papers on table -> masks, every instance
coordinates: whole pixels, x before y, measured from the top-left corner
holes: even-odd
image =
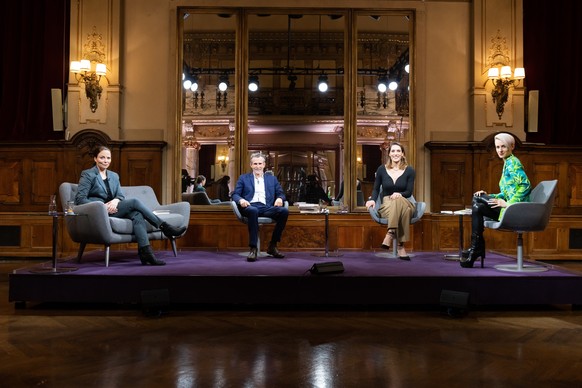
[[[454,215],[471,215],[472,213],[472,209],[468,208],[470,209],[464,209],[455,211],[445,210],[444,210],[439,213],[443,214]]]

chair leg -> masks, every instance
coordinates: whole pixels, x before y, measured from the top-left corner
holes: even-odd
[[[541,265],[537,265],[523,264],[523,232],[517,232],[517,264],[499,264],[495,266],[495,269],[503,271],[514,272],[543,272],[549,269],[545,266]]]
[[[177,257],[177,251],[176,240],[174,237],[170,239],[170,241],[174,255],[174,257]]]
[[[523,268],[523,233],[518,231],[517,236],[517,270],[522,272]]]
[[[105,248],[105,262],[107,268],[109,265],[110,250],[110,246],[108,245],[106,245]]]
[[[395,230],[394,233],[394,237],[392,241],[393,252],[392,253],[394,257],[398,257],[398,237],[397,230]]]
[[[81,261],[82,255],[86,246],[86,243],[80,243],[77,259],[77,262],[80,263]]]

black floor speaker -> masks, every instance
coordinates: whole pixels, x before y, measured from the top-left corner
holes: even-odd
[[[318,275],[325,274],[344,273],[344,268],[343,263],[339,261],[333,262],[316,263],[311,267],[310,272]]]

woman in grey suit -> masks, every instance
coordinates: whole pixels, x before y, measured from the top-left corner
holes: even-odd
[[[94,154],[95,166],[82,172],[79,182],[75,201],[77,205],[95,201],[104,202],[110,217],[132,219],[134,232],[138,245],[138,252],[142,265],[165,265],[164,261],[156,258],[150,245],[147,233],[146,221],[159,229],[168,237],[178,236],[184,233],[186,228],[177,228],[162,221],[138,199],[134,198],[126,199],[122,191],[118,174],[108,170],[111,160],[111,152],[106,146],[99,146]]]

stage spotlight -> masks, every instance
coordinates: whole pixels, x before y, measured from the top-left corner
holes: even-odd
[[[378,80],[377,90],[382,93],[386,92],[388,86],[388,80],[385,76],[381,76]]]
[[[224,75],[219,78],[218,89],[222,92],[226,91],[228,89],[229,83],[228,79],[228,75]]]
[[[325,74],[321,74],[323,75],[319,76],[318,83],[318,90],[321,92],[326,92],[328,89],[328,78]]]
[[[289,74],[287,78],[290,83],[289,84],[288,89],[291,91],[295,90],[296,86],[297,76],[296,76],[292,74],[290,76]]]
[[[257,75],[250,75],[249,78],[248,87],[249,91],[254,92],[258,90],[259,86],[259,79]]]
[[[195,75],[194,74],[191,78],[191,84],[190,89],[192,92],[196,92],[199,86],[198,83],[198,77]]]

